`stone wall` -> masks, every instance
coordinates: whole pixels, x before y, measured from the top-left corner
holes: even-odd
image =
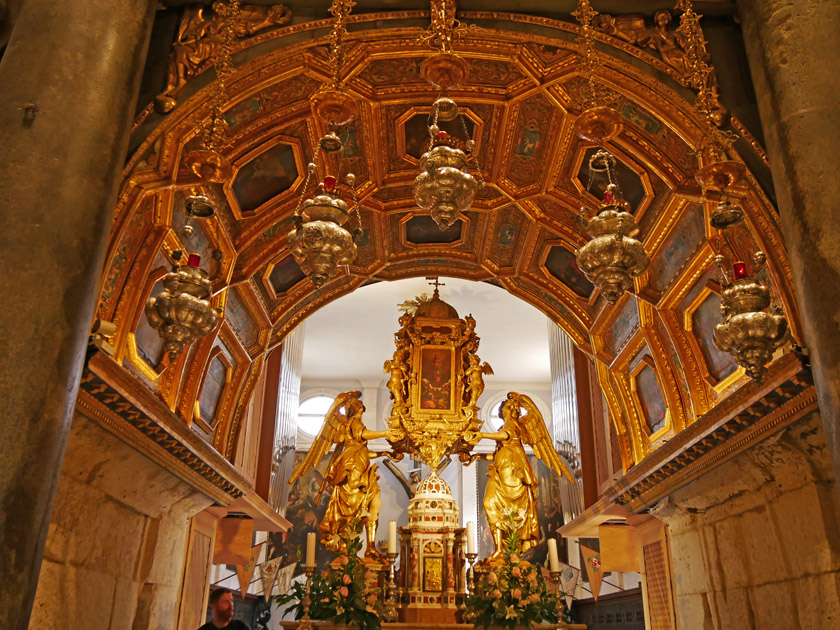
[[[30,626],[30,630],[66,630],[71,627],[101,630],[173,630],[177,619],[189,518],[210,504],[210,500],[96,424],[77,414],[74,418],[55,502]]]
[[[679,625],[682,630],[812,630],[840,627],[840,496],[836,488],[819,415],[813,415],[721,466],[671,496],[670,501],[654,512],[669,524]]]

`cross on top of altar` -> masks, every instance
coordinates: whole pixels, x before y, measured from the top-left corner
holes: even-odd
[[[426,279],[430,285],[434,286],[434,296],[439,298],[439,286],[446,286],[445,283],[439,282],[439,277],[435,276],[426,277]]]

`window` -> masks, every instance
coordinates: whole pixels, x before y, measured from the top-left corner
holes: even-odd
[[[305,434],[313,437],[317,436],[324,422],[325,415],[334,401],[335,397],[331,395],[321,393],[310,397],[302,401],[299,406],[297,420],[297,428]]]
[[[486,420],[493,432],[494,431],[499,431],[503,425],[504,421],[501,416],[501,406],[504,401],[502,400],[494,404],[487,415]]]
[[[507,398],[507,393],[499,393],[489,399],[483,410],[485,429],[494,432],[501,430],[504,423],[501,413],[501,407]],[[535,396],[531,395],[531,397],[537,405],[538,408],[542,414],[542,407],[541,402]],[[523,416],[527,411],[523,408],[520,408],[520,412]]]

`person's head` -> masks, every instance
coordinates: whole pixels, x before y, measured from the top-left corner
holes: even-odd
[[[214,617],[214,622],[228,623],[233,618],[234,608],[232,592],[225,588],[216,588],[210,594],[209,601]]]
[[[672,17],[671,13],[667,10],[660,10],[655,13],[654,18],[655,24],[661,28],[665,27],[672,21]]]
[[[500,414],[504,422],[503,426],[504,430],[510,432],[513,437],[518,437],[518,422],[521,411],[519,399],[510,392],[507,398],[501,405]]]

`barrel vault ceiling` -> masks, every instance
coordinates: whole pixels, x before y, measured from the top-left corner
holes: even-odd
[[[486,180],[471,209],[451,228],[442,232],[413,202],[411,188],[427,136],[425,121],[438,92],[421,78],[418,66],[432,51],[417,41],[430,19],[424,9],[381,10],[365,5],[366,12],[351,16],[346,50],[345,85],[361,104],[360,116],[342,130],[347,168],[356,175],[364,234],[356,260],[334,280],[318,290],[305,278],[287,249],[287,239],[314,143],[324,130],[310,112],[309,99],[328,79],[326,36],[329,20],[294,21],[238,41],[225,116],[232,142],[224,152],[235,168],[231,181],[204,187],[221,209],[217,217],[198,224],[189,244],[183,237],[184,197],[195,189],[182,158],[200,144],[195,130],[209,115],[214,71],[200,72],[178,91],[171,113],[157,114],[153,103],[141,104],[117,205],[98,314],[117,323],[116,359],[226,456],[232,455],[265,355],[311,312],[367,283],[429,275],[442,275],[493,283],[535,306],[559,324],[593,360],[621,446],[625,467],[632,466],[743,383],[743,372],[711,343],[711,330],[719,319],[719,283],[712,259],[718,248],[741,260],[760,248],[768,253],[768,276],[798,338],[798,319],[776,212],[762,183],[767,181],[766,157],[753,132],[733,114],[730,125],[741,136],[731,157],[748,163],[748,174],[735,192],[749,219],[723,241],[708,227],[706,205],[694,177],[698,164],[694,151],[703,133],[684,77],[652,51],[600,32],[598,82],[607,88],[624,126],[608,147],[618,160],[618,179],[640,222],[642,240],[652,260],[649,270],[636,281],[635,290],[610,307],[576,268],[573,251],[588,239],[576,216],[582,203],[595,204],[599,181],[588,192],[585,165],[594,148],[570,132],[578,115],[581,89],[579,30],[573,22],[535,15],[472,10],[458,14],[465,27],[454,49],[469,62],[469,80],[450,94],[462,108],[477,145],[475,166]],[[224,323],[171,365],[142,314],[144,303],[173,263],[173,251],[188,248],[201,254],[216,291],[213,302],[225,311]],[[641,2],[640,11],[649,15],[658,3]],[[706,3],[726,14],[732,3]]]

